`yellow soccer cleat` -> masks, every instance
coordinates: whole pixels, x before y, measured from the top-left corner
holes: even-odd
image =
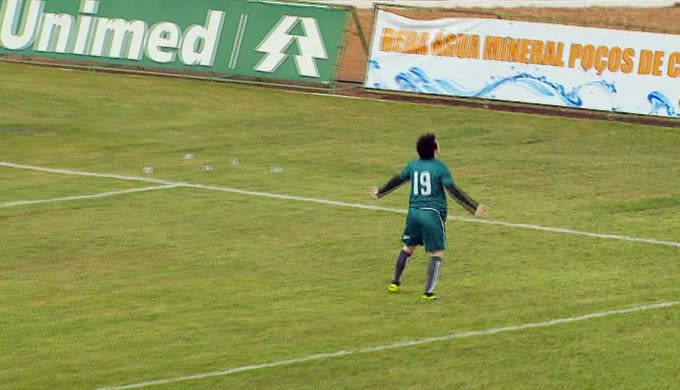
[[[399,285],[395,283],[391,283],[388,287],[388,292],[393,293],[399,292],[400,291],[400,287]]]
[[[439,299],[439,296],[435,294],[429,294],[429,295],[424,293],[424,294],[421,295],[420,300],[428,302],[429,301],[433,301]]]

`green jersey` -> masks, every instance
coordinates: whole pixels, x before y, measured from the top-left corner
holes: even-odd
[[[435,158],[428,160],[416,159],[409,161],[399,175],[402,180],[410,180],[410,187],[409,208],[422,209],[433,209],[438,211],[443,219],[445,220],[447,213],[447,202],[445,190],[445,186],[450,185],[454,185],[454,181],[449,169],[444,163]]]

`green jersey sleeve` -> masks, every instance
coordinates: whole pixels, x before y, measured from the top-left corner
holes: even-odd
[[[406,180],[410,180],[411,178],[412,173],[413,169],[413,165],[411,161],[406,164],[402,170],[399,175],[401,179]]]
[[[455,184],[453,178],[453,177],[449,169],[445,164],[441,164],[441,182],[443,186],[453,185]]]

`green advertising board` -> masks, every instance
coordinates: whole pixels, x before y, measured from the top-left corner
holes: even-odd
[[[0,54],[48,58],[70,62],[80,62],[182,72],[187,71],[216,75],[327,84],[332,82],[344,41],[348,13],[348,9],[309,4],[300,4],[270,1],[217,0],[0,0]]]

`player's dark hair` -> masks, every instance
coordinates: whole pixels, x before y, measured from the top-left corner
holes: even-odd
[[[435,156],[435,151],[437,150],[437,146],[435,134],[429,133],[423,135],[418,139],[416,147],[420,159],[427,160],[433,159]]]

